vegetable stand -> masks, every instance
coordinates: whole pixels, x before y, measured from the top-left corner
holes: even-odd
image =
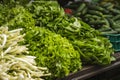
[[[59,6],[59,5],[56,1],[52,1],[42,0],[44,1],[36,0],[30,2],[26,0],[26,4],[25,2],[18,1],[20,0],[14,1],[4,0],[0,5],[0,11],[1,9],[0,18],[0,26],[2,26],[1,31],[0,41],[1,41],[0,49],[2,55],[1,56],[1,62],[2,62],[7,58],[3,56],[6,54],[5,56],[12,55],[19,58],[15,58],[11,57],[5,61],[8,61],[10,65],[12,63],[10,62],[16,63],[16,61],[21,60],[19,57],[21,58],[21,55],[26,56],[26,55],[33,56],[30,60],[28,58],[27,60],[30,64],[26,66],[22,64],[22,62],[26,62],[22,60],[21,63],[22,65],[20,71],[22,70],[23,73],[27,73],[26,74],[24,78],[22,74],[17,73],[17,75],[15,79],[11,79],[11,77],[14,77],[15,73],[13,72],[19,72],[19,69],[17,65],[13,66],[12,69],[8,70],[9,71],[4,71],[7,75],[11,75],[7,79],[2,77],[2,75],[0,75],[0,80],[31,80],[31,79],[36,80],[36,79],[33,78],[38,78],[37,80],[41,80],[40,78],[42,78],[46,80],[54,80],[58,79],[65,80],[81,80],[90,78],[98,74],[102,73],[119,66],[120,63],[119,58],[119,53],[113,54],[114,50],[111,43],[107,38],[103,37],[100,31],[96,30],[95,26],[101,27],[103,26],[107,26],[107,30],[109,29],[116,30],[115,28],[111,27],[112,25],[117,26],[116,24],[119,23],[118,18],[115,18],[116,21],[113,20],[115,24],[111,24],[110,23],[114,15],[111,14],[115,13],[113,14],[119,14],[119,12],[114,11],[114,7],[112,5],[112,10],[113,10],[110,15],[112,15],[112,18],[108,18],[108,13],[104,12],[106,8],[102,11],[96,11],[96,9],[91,11],[89,6],[85,3],[81,4],[83,8],[85,5],[85,9],[83,9],[79,8],[78,12],[83,11],[79,17],[74,15],[72,16],[71,17],[72,13],[71,9],[69,10],[70,9],[65,10]],[[21,28],[19,29],[23,28],[20,34],[24,34],[24,41],[16,43],[14,39],[20,40],[18,35],[17,39],[16,37],[17,33],[14,33],[14,35],[10,34],[8,36],[4,36],[4,34],[6,35],[12,30]],[[19,47],[19,45],[26,45],[23,47],[26,47],[28,51],[26,53],[22,51]],[[32,69],[30,70],[26,67],[32,65],[37,67],[30,68]],[[18,54],[18,52],[14,54],[17,50],[16,46],[20,49]],[[43,72],[41,77],[39,76],[41,71]],[[45,68],[45,70],[41,70],[41,67]],[[115,61],[114,55],[117,59],[117,61]],[[65,14],[65,11],[69,13],[70,14]],[[7,32],[6,30],[6,25],[8,28]],[[94,18],[91,18],[92,15],[94,15]],[[104,22],[99,22],[99,20],[101,20]],[[111,8],[111,6],[111,5],[108,7],[107,8]],[[2,47],[4,43],[5,47]],[[11,52],[11,46],[13,50]],[[9,62],[9,60],[13,60],[13,61]],[[6,62],[2,63],[6,65]],[[15,37],[15,38],[11,39],[13,38],[11,36]],[[88,10],[86,13],[86,9]],[[101,14],[97,13],[101,12]],[[86,19],[88,19],[88,23]],[[118,32],[120,31],[116,31],[114,32]],[[97,65],[102,65],[102,68],[101,66]],[[32,74],[33,72],[34,70],[34,74]],[[110,10],[107,11],[111,11],[111,9]],[[13,75],[10,74],[13,73]],[[90,19],[89,17],[90,14]],[[7,40],[8,42],[5,41]],[[27,57],[30,58],[32,57]],[[39,69],[40,66],[40,71]],[[14,49],[15,46],[15,50]]]
[[[107,66],[101,67],[102,66],[98,66],[88,65],[83,67],[83,69],[75,73],[71,73],[71,74],[62,79],[57,79],[60,80],[85,80],[91,78],[89,77],[93,77],[101,73],[103,73],[110,70],[115,68],[120,67],[120,53],[115,53],[114,56],[115,56],[117,60],[111,64]]]

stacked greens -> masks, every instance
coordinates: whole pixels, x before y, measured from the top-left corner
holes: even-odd
[[[28,51],[26,50],[28,50],[25,45],[19,45],[19,42],[23,41],[24,39],[23,40],[24,35],[20,35],[20,30],[22,29],[17,29],[9,31],[8,32],[8,27],[0,27],[0,55],[1,53],[0,58],[0,80],[41,80],[43,79],[39,77],[41,77],[46,76],[51,74],[45,74],[45,71],[47,71],[47,68],[43,67],[37,67],[36,64],[35,59],[34,61],[35,57],[36,56],[30,56],[28,55]]]
[[[58,22],[55,24],[59,24],[61,20],[61,16],[65,16],[64,10],[61,8],[60,7],[56,1],[34,1],[36,2],[31,2],[33,3],[29,4],[28,8],[31,13],[33,14],[33,18],[36,20],[36,24],[34,25],[38,26],[42,26],[45,27],[49,25],[53,26],[53,21],[54,21]]]
[[[80,69],[81,69],[81,64],[92,64],[105,65],[110,64],[112,60],[114,60],[115,59],[111,56],[114,51],[110,42],[105,38],[101,37],[101,33],[92,28],[88,25],[75,17],[71,17],[67,15],[65,15],[64,10],[60,7],[56,1],[37,1],[29,3],[27,6],[18,5],[18,4],[13,7],[8,7],[11,5],[4,6],[0,6],[0,10],[4,7],[7,10],[3,10],[3,13],[1,13],[2,17],[0,19],[4,21],[0,23],[0,25],[9,26],[10,30],[19,28],[23,28],[22,32],[26,33],[24,42],[19,44],[23,44],[27,45],[28,48],[31,56],[36,56],[36,61],[38,66],[48,67],[48,68],[52,75],[49,79],[53,79],[56,77],[61,77],[59,78],[66,76],[71,73],[75,72]]]
[[[51,32],[50,31],[39,27],[35,27],[35,21],[32,14],[23,7],[19,5],[19,6],[14,7],[8,10],[9,14],[8,12],[7,19],[8,21],[4,24],[2,25],[7,26],[9,26],[10,30],[18,28],[23,28],[23,30],[22,32],[26,33],[25,40],[24,44],[29,44],[28,49],[29,47],[30,54],[35,56],[37,57],[36,59],[37,65],[45,67],[48,67],[49,70],[52,74],[51,78],[56,77],[63,77],[67,75],[72,72],[74,72],[80,69],[81,69],[81,67],[80,54],[75,50],[74,49],[72,45],[66,38],[62,38],[61,36]],[[43,21],[42,23],[44,23]],[[52,56],[53,54],[53,58]]]
[[[6,16],[9,15],[7,14],[9,10],[8,7],[7,8],[5,4],[3,7],[3,4],[0,4],[0,12],[1,10],[0,15],[0,26],[6,23],[8,19],[7,18]]]
[[[35,21],[32,17],[34,16],[22,6],[18,5],[18,6],[12,8],[7,11],[8,13],[7,14],[9,15],[6,15],[7,21],[7,22],[2,25],[7,26],[9,26],[9,29],[23,28],[24,29],[30,28],[30,27],[35,25]]]
[[[57,4],[57,3],[53,2],[46,2],[42,1],[44,2],[33,2],[33,3],[30,7],[30,12],[35,15],[34,19],[36,20],[36,25],[42,27],[48,28],[50,30],[67,38],[73,45],[76,50],[78,50],[81,56],[83,63],[98,64],[102,65],[106,65],[111,63],[111,60],[115,59],[110,55],[113,54],[113,51],[111,43],[105,38],[101,37],[101,33],[92,28],[90,28],[90,26],[78,19],[74,17],[70,17],[64,14],[63,9],[60,8]],[[56,6],[57,5],[57,8]]]
[[[27,6],[32,0],[1,0],[0,4],[1,2],[1,4],[9,6],[9,8],[15,7],[17,5]]]
[[[30,52],[30,54],[35,56],[37,57],[36,60],[38,65],[43,66],[47,66],[54,77],[63,77],[67,75],[72,72],[76,72],[77,70],[81,69],[81,64],[80,57],[79,53],[75,50],[74,49],[71,43],[65,38],[61,37],[61,36],[50,31],[44,28],[35,27],[33,28],[31,29],[33,30],[29,30],[26,34],[26,38],[25,36],[26,42],[26,44],[30,44],[29,48]]]

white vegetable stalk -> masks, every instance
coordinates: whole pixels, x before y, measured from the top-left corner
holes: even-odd
[[[41,67],[36,66],[35,58],[37,57],[34,56],[30,56],[26,54],[28,54],[28,47],[27,49],[25,45],[19,45],[18,42],[25,40],[22,38],[26,35],[25,34],[21,35],[20,32],[23,29],[18,29],[10,31],[8,31],[8,27],[0,27],[0,44],[1,42],[0,49],[0,80],[43,80],[43,79],[39,77],[44,76],[48,76],[52,74],[49,73],[45,74],[45,71],[47,71],[47,68]],[[26,55],[24,55],[25,53]]]
[[[10,33],[14,33],[19,32],[24,29],[21,28],[19,29],[17,29],[9,31]]]
[[[5,34],[0,34],[1,37],[3,37],[3,41],[1,46],[0,44],[0,47],[4,48],[2,47],[4,47],[6,43],[7,37]]]
[[[11,47],[8,47],[7,50],[4,51],[1,55],[2,57],[6,54],[11,50]]]

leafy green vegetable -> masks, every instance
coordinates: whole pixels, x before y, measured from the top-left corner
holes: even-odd
[[[31,29],[32,30],[27,31],[25,38],[26,42],[26,44],[30,44],[28,48],[29,48],[30,54],[36,56],[37,58],[36,57],[37,64],[44,67],[45,66],[47,66],[49,70],[52,74],[51,78],[56,77],[63,77],[67,75],[72,72],[76,72],[77,70],[81,69],[81,64],[80,57],[79,53],[75,50],[74,49],[72,45],[66,38],[61,37],[61,36],[50,31],[46,29],[38,27],[35,27]]]
[[[60,5],[56,2],[58,1],[34,1],[36,2],[32,2],[28,7],[29,11],[34,15],[34,19],[36,20],[36,25],[39,26],[47,26],[47,24],[50,25],[50,21],[52,24],[52,21],[57,20],[59,21],[58,17],[57,19],[58,15],[60,16],[64,16],[65,14],[63,9],[61,8],[59,8],[61,7],[57,5]]]
[[[55,78],[56,77],[63,77],[67,75],[80,69],[81,67],[81,63],[80,58],[82,59],[83,63],[96,64],[103,65],[110,64],[113,58],[111,55],[113,51],[111,44],[108,40],[102,37],[101,36],[100,32],[99,32],[92,28],[88,25],[80,20],[74,17],[71,17],[67,15],[65,15],[64,10],[60,7],[56,1],[35,1],[37,2],[33,2],[27,6],[27,9],[21,6],[15,5],[17,6],[10,9],[8,9],[8,13],[6,17],[5,24],[3,25],[6,25],[10,27],[10,29],[14,29],[22,27],[26,33],[25,39],[25,43],[23,44],[29,44],[28,49],[29,47],[30,54],[36,56],[36,60],[38,65],[43,67],[47,66],[49,70],[52,74],[51,79]],[[34,24],[38,26],[39,27],[35,27]]]
[[[23,28],[23,32],[27,32],[27,34],[25,38],[26,43],[24,44],[30,44],[29,48],[28,46],[31,55],[35,55],[37,57],[36,60],[39,66],[48,66],[49,69],[52,74],[52,77],[62,77],[69,74],[69,73],[74,72],[81,68],[80,56],[79,55],[77,51],[76,52],[70,43],[69,43],[67,39],[64,40],[59,34],[59,36],[54,33],[53,33],[47,30],[36,28],[33,27],[35,23],[34,19],[31,17],[33,17],[32,14],[27,11],[24,7],[20,6],[17,6],[8,10],[7,20],[9,20],[3,25],[5,26],[9,26],[10,30],[18,28]],[[52,38],[54,39],[48,42],[48,40],[47,42],[47,36],[44,37],[44,34],[46,35],[50,34],[49,36],[53,36],[55,37],[48,37],[48,38],[52,39]],[[46,47],[41,45],[51,45],[51,46],[47,48],[51,48],[53,50],[46,49]],[[40,32],[43,30],[45,33],[42,33],[42,36]],[[52,55],[50,54],[54,55],[54,57],[48,56],[49,55]],[[45,38],[45,43],[44,41],[42,42],[41,40],[44,40]],[[59,55],[60,53],[64,56]],[[39,32],[38,33],[38,34],[35,33]],[[53,45],[51,44],[54,43]],[[48,33],[46,32],[48,31]],[[48,53],[48,55],[46,54]],[[60,58],[60,62],[59,60]],[[44,39],[41,39],[42,38]],[[48,43],[50,44],[47,44]],[[67,45],[64,45],[65,44]],[[60,45],[62,46],[59,46]],[[43,58],[40,58],[41,57]],[[43,62],[40,62],[41,61]]]
[[[74,17],[70,17],[64,14],[63,8],[62,10],[60,7],[56,4],[58,3],[52,2],[48,2],[42,1],[44,2],[33,2],[30,7],[30,10],[33,15],[34,13],[34,18],[36,21],[36,25],[41,26],[39,27],[44,27],[56,33],[61,35],[61,36],[65,37],[73,44],[75,49],[78,50],[81,56],[83,63],[98,64],[103,65],[110,64],[111,62],[111,58],[114,58],[110,55],[115,51],[112,48],[111,44],[108,39],[106,39],[102,37],[101,36],[100,32],[99,32],[92,28],[88,25],[80,20]]]
[[[6,15],[7,21],[4,25],[5,26],[9,26],[9,29],[24,28],[22,29],[30,28],[30,27],[35,25],[35,21],[32,17],[32,14],[28,11],[22,6],[17,6],[8,10],[8,15]]]
[[[76,50],[78,50],[81,55],[82,62],[86,64],[86,63],[89,64],[93,64],[106,65],[111,63],[113,57],[110,55],[113,54],[114,50],[113,51],[112,45],[109,40],[103,37],[102,38],[100,33],[101,32],[99,32],[92,28],[90,26],[83,22],[73,17],[71,18],[68,19],[70,20],[67,20],[69,24],[67,26],[69,27],[64,26],[64,21],[63,23],[61,22],[62,25],[58,24],[58,28],[55,29],[58,31],[55,31],[70,40]],[[61,29],[59,29],[59,25],[62,26],[64,27]],[[74,21],[72,22],[70,24],[70,21]]]
[[[9,9],[8,8],[6,5],[0,4],[0,12],[1,10],[0,15],[0,26],[6,23],[7,21],[7,17],[6,17],[8,14]]]
[[[17,5],[27,6],[30,2],[32,0],[2,0],[1,3],[1,4],[6,5],[10,6],[8,7],[10,8],[15,7]]]
[[[77,42],[77,40],[72,43],[76,46],[74,47],[79,50],[80,49],[82,53],[81,56],[81,58],[84,64],[90,64],[88,63],[94,64],[105,65],[110,64],[113,58],[111,55],[113,52],[112,46],[108,40],[102,37],[98,37],[96,38],[92,38],[88,40],[79,41],[79,39]]]

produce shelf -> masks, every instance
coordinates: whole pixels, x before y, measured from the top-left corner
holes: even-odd
[[[75,73],[72,73],[62,79],[56,79],[59,80],[84,80],[94,76],[101,73],[115,68],[120,67],[120,53],[115,53],[114,56],[116,57],[116,61],[115,62],[111,62],[113,63],[107,66],[101,67],[103,66],[97,66],[93,65],[95,66],[92,65],[84,66],[83,69]]]

